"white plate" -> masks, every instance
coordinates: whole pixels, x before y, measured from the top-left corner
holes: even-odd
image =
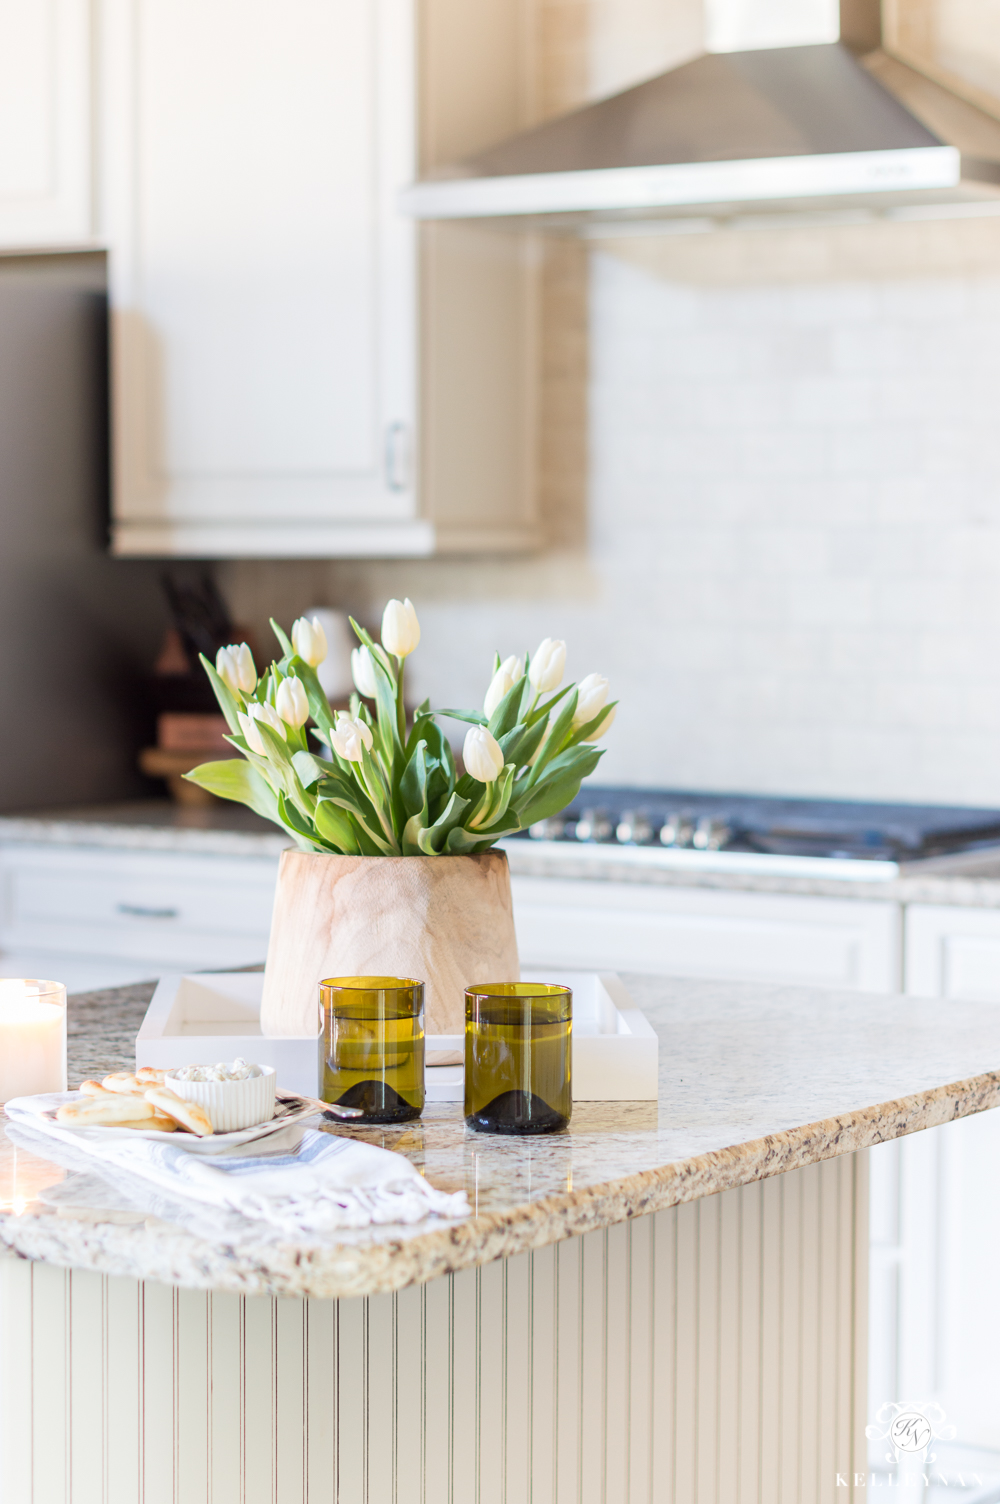
[[[55,1110],[40,1114],[55,1127],[79,1137],[96,1137],[100,1141],[145,1139],[177,1144],[189,1153],[216,1154],[238,1146],[265,1138],[304,1118],[316,1115],[325,1110],[326,1104],[313,1099],[278,1091],[274,1117],[269,1121],[246,1129],[225,1133],[218,1133],[201,1138],[191,1133],[117,1128],[113,1125],[95,1125],[80,1127],[57,1122]]]

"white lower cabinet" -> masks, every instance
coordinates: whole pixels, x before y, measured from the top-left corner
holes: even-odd
[[[75,991],[155,975],[165,970],[241,966],[262,961],[266,953],[278,859],[269,857],[230,857],[49,845],[12,844],[0,847],[0,966],[7,973],[33,974],[64,962],[57,977]]]
[[[582,967],[687,976],[726,977],[875,991],[896,991],[900,985],[900,907],[895,903],[735,892],[728,890],[520,877],[513,877],[514,908],[521,958],[534,965]]]
[[[962,1444],[1000,1449],[1000,1288],[995,1277],[1000,1243],[1000,1113],[990,1111],[904,1140],[894,1147],[898,1158],[900,1227],[895,1257],[887,1244],[886,1265],[896,1267],[899,1352],[898,1393],[884,1398],[933,1397],[942,1405]],[[948,1004],[965,1000],[1000,1002],[1000,910],[910,904],[905,911],[905,991],[942,999],[941,1032],[948,1029]]]

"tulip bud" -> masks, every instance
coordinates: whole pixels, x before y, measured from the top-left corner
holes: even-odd
[[[402,602],[392,598],[387,604],[383,616],[381,637],[383,647],[390,653],[402,659],[414,651],[420,641],[420,629],[416,613],[411,601],[407,598]]]
[[[295,654],[312,667],[316,667],[326,659],[328,648],[324,630],[318,618],[314,616],[311,622],[305,617],[297,619],[292,626],[291,639]]]
[[[505,695],[524,675],[523,661],[512,654],[502,662],[492,679],[484,701],[484,712],[489,719]]]
[[[338,718],[331,737],[332,746],[339,755],[349,761],[362,763],[364,750],[370,750],[373,743],[372,732],[365,722],[359,719],[355,720],[342,713]]]
[[[282,681],[277,690],[275,706],[278,715],[287,725],[297,728],[305,724],[309,714],[308,697],[304,686],[297,676],[289,676]]]
[[[363,645],[351,651],[351,668],[353,680],[359,693],[368,698],[375,698],[377,691],[376,672],[368,647]]]
[[[261,756],[266,756],[266,749],[255,721],[249,716],[242,712],[237,712],[237,719],[244,738],[247,744],[252,751]]]
[[[607,701],[609,692],[609,680],[598,674],[588,674],[577,686],[578,699],[573,719],[574,728],[584,725],[594,719]]]
[[[463,752],[463,758],[466,771],[476,780],[485,783],[492,783],[502,773],[504,766],[503,753],[497,741],[484,726],[471,726],[465,738]]]
[[[224,646],[218,650],[216,662],[216,671],[233,693],[245,693],[253,692],[257,682],[257,675],[250,649],[246,643]]]
[[[617,706],[613,706],[603,718],[597,728],[589,735],[584,740],[589,743],[597,741],[605,734],[612,724],[615,718]]]
[[[562,680],[566,658],[566,645],[564,641],[546,638],[541,643],[531,659],[528,674],[530,682],[537,693],[545,693],[556,689]]]
[[[496,673],[491,681],[484,700],[484,714],[490,719],[504,697],[514,687],[514,681],[502,666]]]
[[[245,739],[253,751],[262,756],[268,756],[268,747],[261,736],[256,722],[261,722],[268,725],[284,739],[286,734],[284,724],[273,707],[265,703],[252,702],[248,707],[249,714],[237,713],[239,722]]]

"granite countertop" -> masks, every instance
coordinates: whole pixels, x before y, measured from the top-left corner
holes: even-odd
[[[612,847],[576,849],[516,839],[505,844],[513,876],[598,881],[861,900],[1000,908],[1000,849],[902,866],[898,877],[877,881],[828,876],[820,871],[806,875],[772,870],[722,870],[693,861],[680,867],[657,865],[657,853]],[[23,842],[227,856],[276,857],[291,843],[280,830],[240,805],[222,803],[210,808],[185,808],[162,799],[0,816],[0,843]]]
[[[292,843],[282,830],[240,804],[222,802],[210,807],[187,807],[165,800],[147,800],[0,816],[0,842],[20,842],[218,855],[277,856]]]
[[[199,1288],[324,1297],[367,1294],[396,1289],[874,1144],[1000,1104],[1000,1011],[991,1006],[756,984],[625,977],[626,984],[656,1029],[662,1042],[659,1103],[577,1104],[568,1133],[536,1139],[490,1137],[466,1132],[458,1105],[430,1105],[421,1121],[392,1129],[329,1128],[404,1152],[442,1190],[466,1189],[474,1214],[464,1222],[366,1230],[293,1243],[241,1217],[219,1237],[193,1231],[127,1199],[118,1188],[0,1139],[0,1243],[24,1257]],[[152,987],[143,984],[71,1000],[70,1081],[133,1064],[132,1042]]]

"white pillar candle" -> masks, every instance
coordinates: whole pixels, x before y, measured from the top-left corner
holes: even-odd
[[[66,1044],[66,992],[63,984],[31,979],[0,979],[0,1103],[25,1095],[65,1091],[67,1087]]]

